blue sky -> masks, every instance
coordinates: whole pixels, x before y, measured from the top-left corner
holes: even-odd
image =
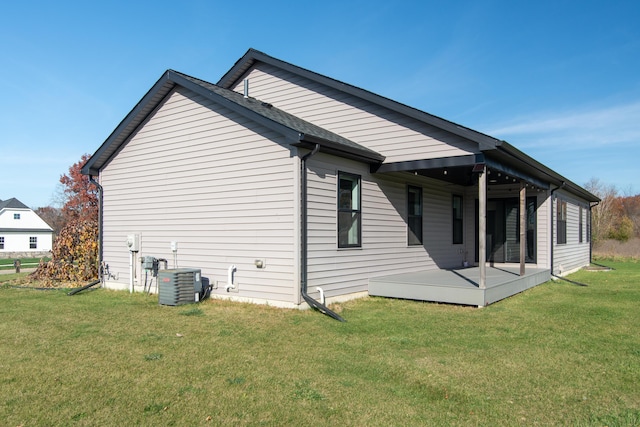
[[[640,194],[640,1],[530,1],[325,1],[308,4],[298,1],[111,1],[107,2],[25,0],[4,4],[0,16],[1,63],[0,72],[0,199],[17,198],[32,208],[55,204],[59,177],[85,153],[93,153],[168,67],[214,83],[251,47],[283,60],[360,87],[507,141],[581,186],[592,178],[615,186],[624,194]]]

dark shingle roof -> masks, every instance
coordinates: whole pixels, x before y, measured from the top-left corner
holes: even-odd
[[[335,89],[423,122],[472,141],[478,144],[478,149],[489,158],[494,158],[498,163],[526,170],[539,178],[564,187],[570,191],[590,201],[599,201],[598,197],[517,149],[513,146],[504,141],[401,103],[366,90],[281,60],[254,49],[249,49],[217,83],[220,87],[229,88],[238,83],[251,68],[258,62],[262,62]]]
[[[0,201],[0,210],[5,208],[22,209],[30,209],[16,198],[12,198],[4,201]]]
[[[118,126],[82,168],[82,174],[97,175],[101,169],[163,100],[176,86],[181,86],[275,131],[283,135],[291,141],[293,145],[311,148],[316,143],[320,145],[320,151],[372,163],[380,163],[386,158],[376,152],[336,134],[251,97],[246,98],[241,94],[173,70],[167,70],[157,82]]]
[[[259,115],[285,127],[298,132],[303,137],[310,137],[319,139],[327,143],[332,143],[341,148],[346,152],[350,152],[357,153],[372,160],[384,161],[384,156],[357,143],[297,117],[291,114],[277,108],[272,105],[250,97],[246,97],[236,92],[196,78],[172,70],[168,70],[224,98],[229,101],[254,112]]]

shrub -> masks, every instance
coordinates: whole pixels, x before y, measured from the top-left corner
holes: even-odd
[[[98,231],[97,222],[92,220],[86,220],[67,224],[61,231],[54,244],[51,260],[46,263],[42,262],[36,270],[30,277],[40,281],[51,287],[55,281],[87,281],[98,277]]]
[[[634,225],[630,218],[624,215],[615,228],[610,229],[609,237],[616,240],[623,242],[628,241],[634,234]]]

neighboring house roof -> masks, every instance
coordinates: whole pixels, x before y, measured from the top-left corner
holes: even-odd
[[[474,142],[478,144],[478,149],[484,156],[488,166],[534,182],[544,181],[553,184],[592,202],[600,201],[598,197],[527,155],[505,141],[490,136],[466,127],[357,87],[286,62],[270,56],[254,49],[249,49],[222,78],[218,81],[217,85],[227,89],[236,85],[249,69],[258,62],[267,64],[370,102],[436,127]],[[417,161],[385,167],[380,170],[397,171],[419,169],[424,162]],[[440,168],[450,162],[451,158],[447,158],[440,162],[432,162],[435,168]],[[472,164],[482,158],[468,156],[468,159],[458,160]]]
[[[0,210],[7,208],[16,209],[31,209],[25,205],[17,199],[16,198],[12,198],[7,200],[3,201],[0,200]]]
[[[4,210],[11,210],[30,211],[26,216],[30,218],[37,218],[39,224],[29,221],[27,222],[35,226],[31,228],[23,226],[18,228],[6,227],[7,223],[3,223],[4,227],[0,228],[0,232],[5,233],[17,233],[40,232],[44,232],[49,233],[54,232],[52,228],[30,208],[15,198],[13,198],[3,201],[0,200],[0,214]],[[46,228],[43,228],[43,224]]]
[[[381,163],[385,157],[378,153],[343,137],[276,108],[271,105],[210,83],[173,70],[167,70],[162,76],[132,110],[82,168],[82,173],[88,175],[98,175],[100,169],[108,162],[155,110],[165,98],[177,85],[190,90],[213,102],[223,106],[285,136],[295,145],[310,148],[316,144],[320,144],[320,151],[371,163]]]

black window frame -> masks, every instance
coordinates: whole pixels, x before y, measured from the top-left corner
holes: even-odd
[[[407,246],[420,246],[424,244],[423,231],[423,211],[424,207],[423,198],[423,191],[422,187],[411,185],[407,185]],[[415,203],[412,204],[412,199],[411,195],[413,191],[418,196],[413,198],[414,202],[417,198],[417,207]],[[418,210],[418,214],[414,213]]]
[[[578,239],[579,243],[583,243],[583,208],[581,205],[579,208],[579,237]]]
[[[360,175],[346,172],[338,171],[337,178],[337,198],[336,202],[337,210],[337,238],[338,248],[362,248],[362,179]],[[343,181],[356,182],[357,192],[357,205],[354,209],[353,188],[353,184],[350,190],[350,196],[347,204],[347,193],[346,188],[343,189]],[[351,229],[355,224],[357,232],[356,242],[349,242]]]
[[[557,211],[556,217],[557,221],[556,228],[556,243],[560,245],[561,244],[567,244],[567,202],[559,198],[558,197],[556,205]]]
[[[452,244],[464,244],[464,222],[463,224],[464,217],[463,210],[464,212],[463,198],[461,195],[453,194],[452,197]],[[456,200],[459,200],[459,205],[458,210],[456,207]]]
[[[13,219],[16,220],[20,220],[21,218],[21,214],[19,213],[14,213],[13,215]]]
[[[29,239],[29,248],[32,249],[37,249],[37,236],[30,236]]]
[[[5,239],[4,236],[0,236],[0,250],[4,250],[5,243]]]

